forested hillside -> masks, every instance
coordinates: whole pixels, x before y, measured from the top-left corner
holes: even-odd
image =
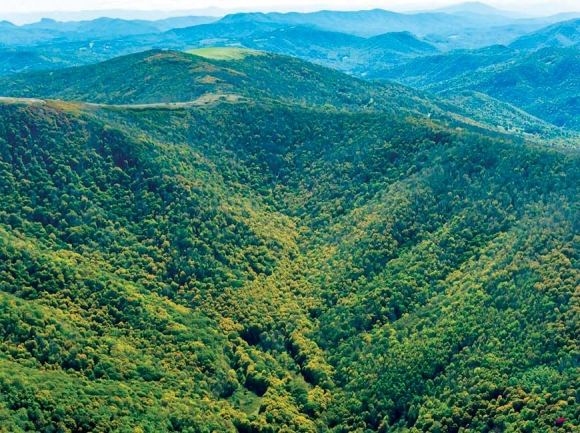
[[[536,51],[541,48],[556,47],[564,48],[573,46],[577,46],[580,42],[580,20],[575,19],[567,21],[561,22],[532,33],[528,35],[523,36],[512,42],[510,46],[515,49]]]
[[[493,108],[482,108],[482,97],[469,98],[468,102],[454,94],[443,99],[394,83],[379,83],[353,78],[331,69],[285,56],[245,49],[229,48],[206,48],[185,53],[172,51],[154,50],[121,57],[99,64],[53,71],[29,72],[0,78],[0,86],[3,90],[3,96],[31,98],[56,98],[66,100],[79,100],[102,104],[126,105],[136,104],[145,108],[151,105],[163,106],[196,104],[202,105],[216,99],[243,100],[247,102],[266,100],[272,102],[341,111],[372,111],[404,114],[437,120],[451,127],[474,126],[485,130],[521,136],[543,143],[573,145],[579,138],[573,131],[564,132],[553,125],[513,106],[488,97]],[[388,36],[409,41],[407,34]],[[380,44],[383,37],[378,37],[375,42]]]
[[[398,85],[382,86],[355,79],[333,70],[321,67],[289,57],[248,50],[232,50],[241,61],[233,62],[218,57],[229,49],[217,50],[217,56],[212,55],[212,51],[194,51],[190,54],[180,52],[155,50],[122,57],[94,65],[46,72],[33,72],[0,78],[3,96],[54,98],[111,104],[145,104],[171,102],[191,102],[206,94],[235,94],[256,99],[265,98],[288,103],[355,109],[375,104],[392,108],[399,106],[404,110],[415,109],[413,98],[419,99],[418,92]]]
[[[562,47],[540,48],[535,51],[518,51],[505,47],[489,47],[482,50],[452,53],[415,59],[398,67],[374,72],[371,77],[386,80],[400,82],[440,96],[445,99],[459,95],[465,91],[475,91],[512,105],[555,126],[575,130],[579,128],[577,109],[580,90],[578,75],[580,68],[580,52],[577,47]]]
[[[376,431],[572,431],[580,426],[579,300],[580,154],[575,148],[549,148],[457,123],[457,113],[430,117],[423,109],[438,105],[400,86],[383,87],[290,59],[244,52],[240,60],[222,60],[169,52],[154,52],[117,60],[87,69],[18,76],[10,85],[10,95],[79,99],[98,103],[5,99],[0,106],[0,304],[0,430],[7,431],[371,432]],[[168,105],[202,98],[206,104]],[[111,79],[120,70],[127,71],[122,80]]]

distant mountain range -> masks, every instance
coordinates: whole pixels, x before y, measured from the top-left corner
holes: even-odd
[[[469,14],[490,15],[503,16],[513,18],[523,18],[531,16],[525,13],[502,10],[481,2],[466,2],[462,3],[435,9],[436,12],[441,12],[451,14],[461,14],[459,15]]]
[[[580,20],[573,20],[554,25],[518,39],[508,46],[495,46],[477,50],[452,52],[433,56],[425,56],[413,59],[402,65],[372,72],[368,77],[395,81],[424,90],[447,96],[458,95],[467,90],[479,92],[513,105],[559,127],[580,129],[580,121],[578,114],[580,95],[580,28]]]
[[[162,19],[177,17],[202,16],[221,17],[228,15],[240,13],[250,13],[256,11],[249,8],[240,7],[233,8],[204,7],[180,10],[150,10],[112,9],[69,11],[47,11],[20,13],[0,13],[0,20],[6,20],[20,25],[37,22],[44,18],[49,18],[60,22],[81,21],[88,21],[103,17],[116,18],[127,20],[141,20],[154,21]],[[453,6],[460,10],[470,10],[487,6],[489,12],[495,11],[507,14],[511,12],[500,11],[478,2],[466,2]],[[301,12],[316,12],[323,8],[314,3],[310,6],[301,6]],[[291,7],[279,5],[270,9],[270,11],[275,10],[279,12],[292,12],[297,11]],[[426,12],[445,12],[445,8],[425,11]],[[412,11],[398,11],[406,13],[417,13]],[[267,12],[266,7],[261,12]]]
[[[188,27],[215,22],[215,17],[185,17],[169,18],[157,21],[129,20],[114,18],[100,18],[88,21],[68,22],[61,22],[45,18],[36,23],[17,26],[5,21],[0,24],[2,31],[0,35],[0,47],[19,47],[23,46],[30,47],[41,44],[50,43],[58,43],[78,41],[113,40],[123,37],[138,35],[162,33],[168,30],[184,27]]]
[[[132,21],[136,20],[151,21],[157,21],[172,18],[176,18],[196,16],[209,16],[218,19],[230,13],[234,13],[234,10],[229,10],[217,8],[196,8],[198,9],[180,10],[136,10],[112,9],[92,10],[70,11],[46,11],[14,13],[0,13],[0,20],[5,20],[19,25],[32,24],[45,19],[50,19],[61,22],[69,22],[90,21],[104,17],[120,19]]]
[[[574,74],[578,60],[576,52],[580,37],[580,22],[573,13],[541,18],[522,18],[475,1],[428,12],[403,14],[378,9],[352,12],[322,11],[307,13],[239,13],[227,15],[220,19],[210,16],[169,18],[155,21],[102,18],[90,21],[66,22],[44,19],[37,23],[16,26],[8,22],[1,22],[0,76],[22,71],[43,70],[86,65],[150,49],[180,51],[219,46],[253,49],[296,57],[366,79],[389,80],[439,94],[453,101],[462,101],[466,110],[475,115],[473,108],[480,97],[475,95],[472,104],[467,104],[463,94],[484,95],[498,104],[508,104],[510,112],[521,110],[536,119],[558,127],[580,128],[575,119],[576,99],[580,94]],[[559,101],[550,99],[550,88],[561,89]],[[520,125],[528,124],[515,113]]]
[[[497,44],[526,43],[533,48],[535,41],[517,40],[569,16],[528,19],[518,19],[510,17],[476,3],[463,5],[446,12],[430,12],[414,14],[404,14],[380,10],[349,12],[323,11],[312,13],[244,13],[228,15],[220,19],[209,16],[169,18],[155,21],[102,18],[90,21],[61,22],[48,18],[32,24],[16,26],[8,22],[0,22],[0,75],[8,74],[24,70],[48,69],[88,64],[148,49],[162,49],[185,50],[210,46],[235,46],[265,50],[298,57],[361,76],[422,56],[458,49],[469,49]],[[480,12],[487,10],[487,14],[473,13],[474,9]],[[553,40],[562,40],[557,34]]]
[[[230,26],[230,34],[236,34],[235,30],[251,23],[256,26],[285,27],[298,25],[313,27],[320,30],[339,32],[364,37],[374,36],[386,33],[408,31],[420,38],[427,38],[437,42],[444,48],[479,46],[495,43],[505,40],[506,34],[513,38],[545,26],[565,17],[557,18],[552,17],[521,20],[502,12],[479,3],[467,3],[453,8],[436,11],[404,14],[378,9],[348,12],[334,11],[323,11],[308,13],[240,13],[227,15],[221,19],[211,16],[186,16],[166,18],[159,20],[130,20],[118,18],[101,18],[90,20],[64,22],[45,18],[36,23],[16,27],[7,21],[2,24],[3,31],[0,37],[0,45],[5,47],[28,46],[49,42],[80,41],[95,39],[106,39],[113,40],[117,37],[159,33],[174,29],[190,27],[216,22],[217,26],[213,33],[224,36],[223,26]],[[167,37],[161,35],[156,39],[161,43],[166,41]],[[476,33],[479,39],[469,38]],[[492,34],[492,29],[496,34],[495,39]]]

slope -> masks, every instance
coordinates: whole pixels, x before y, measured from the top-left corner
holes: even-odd
[[[376,69],[370,72],[367,76],[372,79],[393,80],[418,88],[428,88],[434,85],[473,74],[480,74],[488,68],[492,70],[499,64],[510,63],[519,56],[518,52],[505,46],[498,45],[475,50],[460,50],[432,56],[412,59],[405,63],[397,66],[385,69]]]
[[[63,66],[61,60],[57,60],[43,55],[38,52],[31,50],[22,50],[6,49],[4,50],[0,50],[0,75],[9,75],[13,73],[26,71],[27,70],[42,70],[53,69],[64,66],[68,66],[65,61]]]
[[[472,119],[473,110],[422,94],[407,87],[394,84],[379,84],[353,78],[333,70],[280,55],[228,48],[215,48],[196,51],[200,55],[157,50],[126,56],[95,65],[48,72],[33,72],[0,78],[0,86],[5,90],[2,96],[54,98],[120,105],[166,104],[169,109],[174,103],[199,104],[219,98],[250,102],[265,99],[287,104],[297,104],[307,107],[318,107],[331,110],[398,112],[437,120],[450,127],[476,127],[497,132],[505,132],[501,121],[492,112],[485,112],[476,119]],[[515,109],[510,116],[515,120],[511,133],[518,132],[540,141],[562,139],[563,133],[542,122],[533,123],[533,117],[519,115]],[[221,58],[232,53],[241,53],[229,59]],[[525,134],[529,130],[534,130],[534,135]]]
[[[576,19],[558,23],[517,39],[509,45],[511,48],[519,50],[530,50],[534,51],[548,47],[562,47],[564,48],[580,44],[580,20]]]
[[[296,251],[292,221],[266,208],[258,197],[224,178],[197,148],[151,138],[149,131],[123,125],[123,130],[114,127],[116,120],[131,121],[131,113],[118,116],[75,104],[2,104],[2,227],[0,231],[2,322],[0,368],[2,426],[13,432],[51,428],[80,431],[101,431],[138,428],[148,431],[232,431],[249,427],[248,415],[273,380],[281,381],[279,387],[304,384],[293,378],[288,361],[254,349],[253,320],[265,325],[274,320],[290,324],[304,320],[294,294],[281,292],[279,283],[290,270],[282,271]],[[296,405],[290,401],[284,415],[289,426],[299,423],[303,431],[314,431],[313,422],[299,419]],[[241,300],[253,298],[265,300],[258,306]],[[293,317],[281,318],[284,304]],[[256,424],[265,423],[262,416],[254,415]],[[267,395],[264,402],[281,400]]]
[[[529,113],[557,126],[577,130],[580,126],[577,116],[578,102],[580,94],[578,75],[580,68],[580,53],[575,49],[568,49],[546,48],[528,55],[523,55],[514,62],[500,65],[483,73],[479,73],[455,79],[443,84],[434,85],[432,89],[442,92],[448,91],[453,92],[466,88],[478,91],[521,108]]]
[[[363,38],[341,33],[325,31],[303,26],[294,26],[290,28],[282,28],[269,32],[257,34],[239,40],[240,44],[246,47],[295,57],[345,72],[359,76],[364,76],[368,71],[370,65],[378,69],[388,67],[415,57],[438,53],[439,50],[432,45],[418,39],[408,32],[396,33],[389,33],[369,38]]]
[[[577,78],[580,62],[579,51],[575,48],[545,48],[531,52],[514,50],[503,47],[491,47],[487,49],[467,52],[458,52],[435,56],[415,59],[402,66],[376,72],[372,77],[393,80],[438,94],[444,98],[449,96],[454,97],[465,90],[478,92],[512,105],[558,127],[563,127],[573,130],[578,130],[577,101],[580,91]]]
[[[533,431],[577,427],[578,285],[578,152],[548,149],[445,128],[407,113],[310,108],[258,99],[251,103],[215,102],[207,106],[181,109],[99,107],[77,103],[16,101],[2,105],[2,287],[3,308],[2,369],[0,412],[10,429],[116,430],[140,427],[146,431],[269,431],[484,430]]]
[[[385,110],[400,109],[411,112],[426,112],[437,109],[435,105],[424,99],[415,91],[398,85],[379,85],[356,79],[333,70],[288,57],[253,51],[246,51],[242,59],[226,60],[207,57],[207,51],[200,51],[201,56],[186,53],[156,50],[119,58],[96,65],[49,72],[36,72],[0,78],[0,85],[3,90],[3,96],[57,98],[107,104],[141,104],[167,102],[191,102],[206,94],[222,95],[233,94],[254,99],[265,98],[293,104],[324,106],[356,110],[371,109]]]

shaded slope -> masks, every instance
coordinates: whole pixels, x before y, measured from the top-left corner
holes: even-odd
[[[438,53],[438,49],[427,43],[418,39],[408,32],[384,34],[366,39],[342,33],[325,31],[303,26],[296,26],[289,28],[281,28],[271,32],[256,34],[240,40],[241,44],[246,47],[295,57],[345,72],[359,76],[365,76],[369,69],[369,65],[373,65],[371,69],[379,69],[388,67],[411,58]]]
[[[368,74],[368,78],[397,81],[418,88],[426,88],[469,74],[480,74],[488,68],[493,69],[496,65],[509,62],[519,56],[516,51],[503,46],[494,46],[476,50],[465,50],[414,59],[401,65],[386,69],[376,69]]]
[[[366,39],[363,45],[368,48],[383,49],[399,53],[408,56],[433,54],[438,52],[437,48],[425,42],[418,39],[412,34],[409,32],[400,32],[396,33],[388,33],[376,36]]]
[[[500,65],[486,72],[469,75],[457,78],[446,83],[434,85],[432,89],[442,92],[454,92],[466,88],[478,91],[514,105],[534,115],[559,127],[564,127],[577,130],[580,126],[577,115],[580,92],[580,83],[578,79],[578,74],[580,70],[580,52],[574,49],[565,49],[547,48],[531,54],[519,57],[515,62]]]
[[[28,70],[44,70],[53,69],[64,66],[68,66],[66,62],[63,64],[51,58],[32,50],[13,50],[7,49],[0,51],[0,75],[7,75]]]

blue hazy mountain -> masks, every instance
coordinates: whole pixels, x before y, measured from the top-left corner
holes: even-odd
[[[580,106],[580,50],[576,47],[540,47],[545,39],[539,39],[539,49],[532,51],[519,51],[512,48],[499,46],[473,51],[463,51],[413,59],[403,65],[380,71],[375,71],[371,77],[402,83],[446,97],[459,95],[465,91],[476,91],[512,105],[556,126],[576,129],[580,129],[580,119],[577,114]]]
[[[137,35],[152,34],[160,34],[171,29],[194,26],[214,22],[218,18],[210,17],[180,17],[164,19],[156,21],[134,20],[127,20],[116,18],[102,17],[94,20],[61,22],[53,19],[44,18],[38,22],[17,26],[7,21],[3,21],[0,25],[0,47],[13,47],[24,46],[28,47],[48,43],[58,43],[64,41],[112,40],[119,38]]]
[[[289,25],[311,25],[323,30],[336,31],[367,37],[392,32],[408,31],[420,37],[430,34],[449,34],[465,28],[489,27],[498,23],[496,18],[483,15],[475,17],[463,17],[444,13],[432,12],[409,14],[400,13],[379,9],[348,12],[336,11],[323,11],[311,13],[270,13],[266,14],[260,13],[245,13],[229,15],[223,18],[221,22],[233,25],[237,23],[250,21],[254,22],[271,23]]]
[[[501,16],[513,18],[521,18],[527,15],[518,12],[502,10],[481,2],[466,2],[457,4],[440,8],[433,10],[436,12],[441,12],[451,14],[471,14],[488,15]]]
[[[509,45],[511,47],[520,50],[535,50],[546,47],[566,47],[575,46],[580,43],[580,19],[574,19],[568,21],[557,23],[525,36],[519,38]]]

